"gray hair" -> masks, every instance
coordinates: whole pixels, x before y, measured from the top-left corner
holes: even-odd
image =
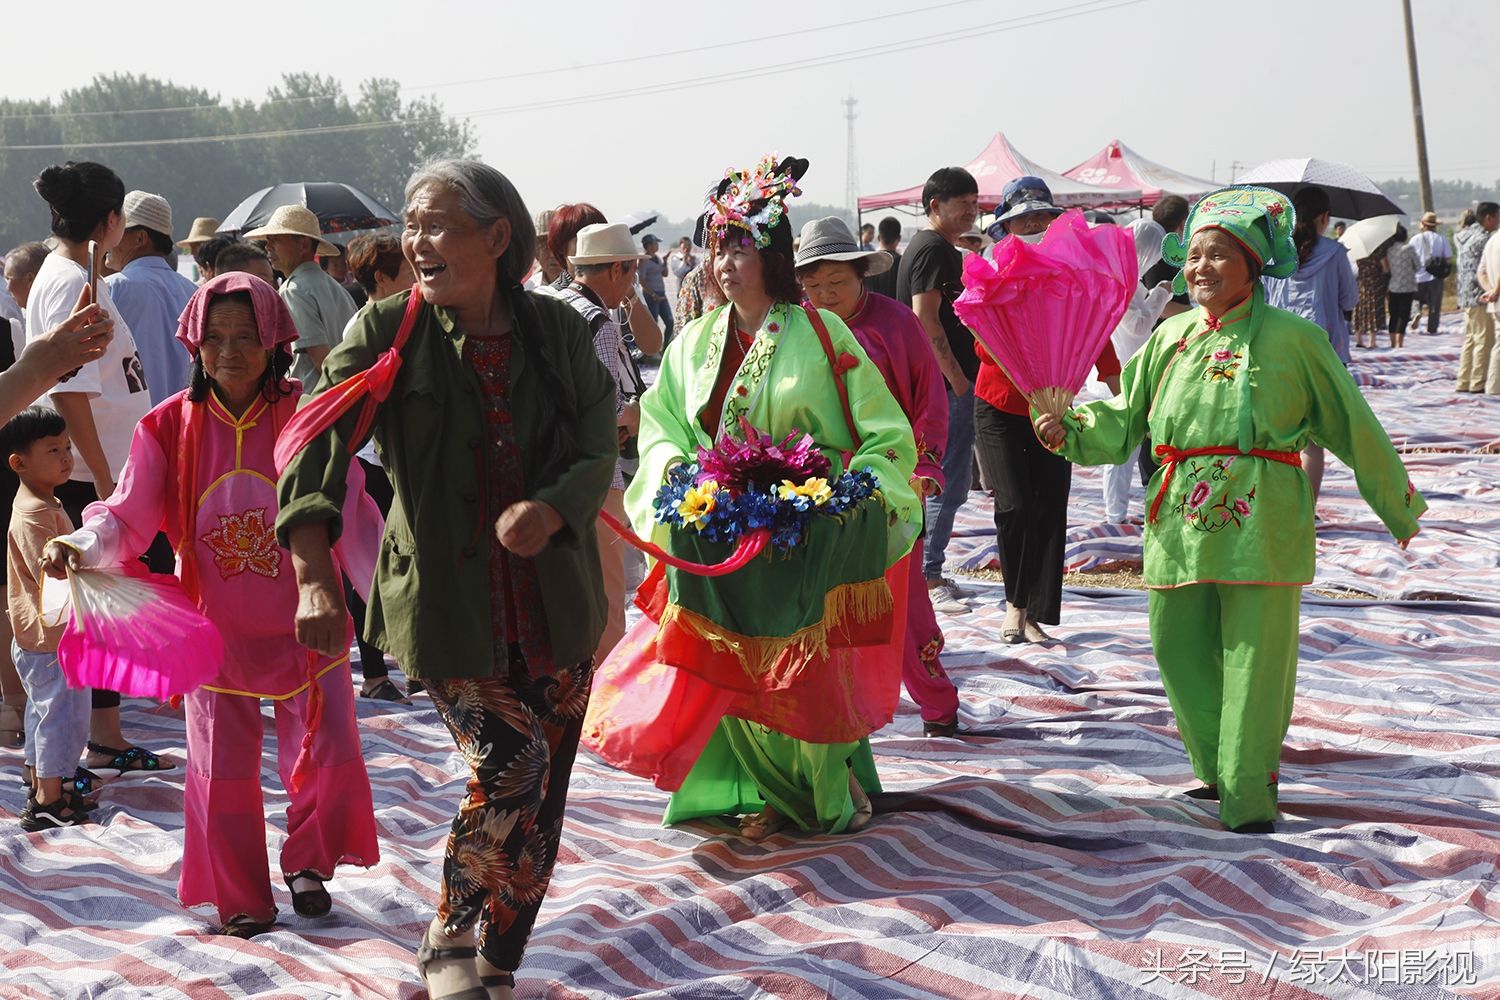
[[[39,271],[47,256],[50,252],[46,244],[38,241],[24,243],[7,253],[4,258],[7,262],[14,261],[18,276],[27,276],[34,277]]]
[[[459,193],[463,211],[481,225],[486,227],[503,218],[510,222],[510,242],[497,264],[500,278],[507,283],[518,283],[532,267],[536,249],[536,228],[519,192],[501,172],[476,159],[439,158],[422,165],[412,175],[405,188],[405,198],[408,203],[420,189],[433,185],[443,185]]]

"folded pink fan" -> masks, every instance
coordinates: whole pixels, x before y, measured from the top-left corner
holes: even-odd
[[[1078,210],[1070,210],[1055,220],[1037,245],[1009,237],[994,246],[992,262],[974,253],[965,259],[964,291],[954,303],[955,311],[1036,410],[1062,417],[1082,386],[1128,306],[1139,274],[1132,234],[1112,224],[1091,228]]]
[[[57,649],[60,663],[70,686],[113,690],[129,696],[164,700],[189,692],[213,678],[223,666],[223,640],[217,627],[202,613],[173,576],[148,573],[138,562],[108,570],[70,570],[72,616]]]

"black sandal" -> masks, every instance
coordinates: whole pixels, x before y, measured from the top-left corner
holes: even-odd
[[[248,939],[271,930],[275,922],[274,918],[263,922],[255,921],[246,915],[240,914],[224,924],[213,933],[218,935],[244,939]]]
[[[430,942],[428,935],[424,932],[422,941],[417,950],[416,955],[419,972],[425,986],[427,982],[427,967],[434,962],[468,960],[472,963],[477,957],[477,948],[470,946],[435,947]],[[489,1000],[489,994],[481,978],[480,985],[465,988],[459,992],[439,995],[429,991],[429,1000]]]
[[[366,699],[404,704],[411,703],[389,677],[385,677],[373,686],[367,689],[361,684],[360,696]]]
[[[138,746],[130,746],[122,749],[112,748],[90,741],[87,745],[88,752],[100,755],[110,755],[112,759],[109,765],[93,768],[99,772],[113,771],[113,776],[120,776],[127,772],[144,771],[154,772],[173,768],[174,764],[168,762],[164,763],[157,754]]]
[[[298,915],[311,918],[317,918],[325,916],[331,911],[332,899],[323,884],[323,879],[316,873],[308,870],[291,874],[284,874],[284,880],[292,896],[294,910]],[[316,889],[301,891],[295,890],[294,883],[299,878],[319,882]]]
[[[498,973],[487,976],[480,976],[480,984],[488,990],[494,988],[504,987],[514,989],[515,985],[515,979],[513,974],[509,973]]]

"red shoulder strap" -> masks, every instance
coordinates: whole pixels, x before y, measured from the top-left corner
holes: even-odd
[[[858,363],[850,355],[835,356],[830,335],[818,311],[810,306],[803,306],[814,328],[832,370],[835,386],[846,423],[855,451],[860,447],[862,440],[853,419],[843,372]]]

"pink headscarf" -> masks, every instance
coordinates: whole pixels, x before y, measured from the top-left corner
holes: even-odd
[[[183,311],[175,337],[195,356],[201,343],[209,306],[213,297],[238,292],[249,292],[262,347],[270,351],[280,344],[298,339],[298,333],[292,316],[275,289],[260,278],[245,272],[236,271],[218,275],[196,291]]]

